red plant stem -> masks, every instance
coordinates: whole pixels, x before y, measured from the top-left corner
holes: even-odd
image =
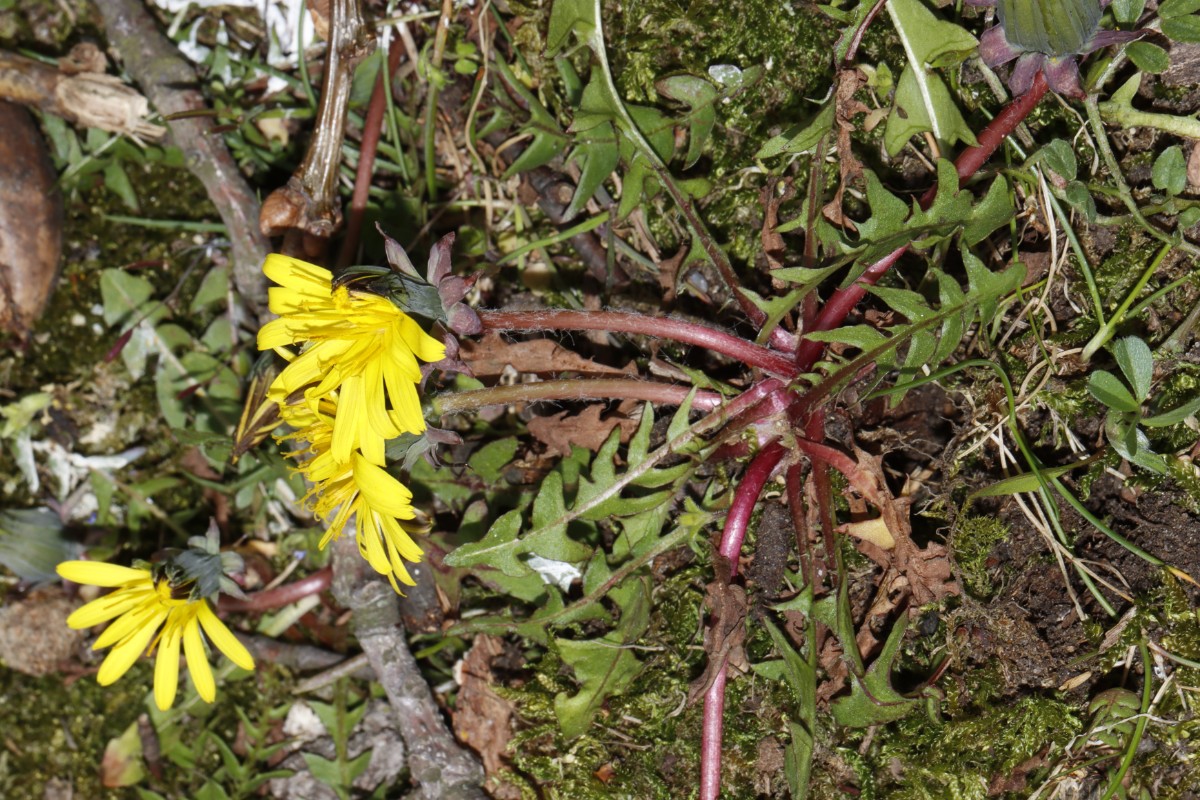
[[[1013,101],[994,118],[977,137],[978,145],[963,151],[956,161],[956,169],[961,182],[977,172],[1006,138],[1035,108],[1047,92],[1048,86],[1043,74],[1039,71],[1030,90]],[[899,259],[909,249],[906,243],[868,268],[853,284],[837,291],[825,305],[815,321],[812,330],[819,331],[829,330],[841,326],[849,313],[865,295],[867,287],[877,282]],[[800,373],[810,370],[825,348],[825,343],[804,339],[797,350],[796,363]],[[935,198],[937,189],[936,183],[920,199],[921,208],[928,208]]]
[[[440,393],[433,400],[435,414],[460,413],[490,406],[543,401],[630,399],[675,406],[682,405],[693,387],[688,386],[625,378],[599,378],[595,379],[571,379],[522,383],[461,392]],[[699,411],[710,411],[719,407],[724,400],[720,394],[710,391],[696,391],[691,407]]]
[[[909,245],[905,244],[870,266],[854,283],[834,293],[822,309],[812,327],[811,331],[825,331],[841,326],[852,309],[860,302],[868,287],[875,284],[908,250]],[[796,366],[801,373],[810,370],[825,349],[826,343],[809,339],[805,337],[796,352]]]
[[[960,181],[965,180],[975,174],[990,158],[1003,142],[1034,109],[1040,102],[1048,91],[1048,85],[1044,75],[1039,70],[1029,91],[1014,100],[999,113],[984,129],[977,137],[978,144],[963,151],[956,160],[955,164]],[[928,208],[936,194],[936,185],[926,191],[920,201],[922,208]]]
[[[384,74],[379,74],[376,79],[364,123],[354,187],[346,221],[346,229],[339,257],[338,267],[344,268],[350,265],[355,256],[365,215],[376,155],[383,126],[383,117],[386,107]],[[389,76],[394,74],[398,68],[403,48],[397,47],[391,42],[388,49],[386,68]]]
[[[736,490],[724,527],[717,552],[730,561],[730,578],[737,574],[739,556],[753,510],[771,475],[786,453],[785,449],[777,440],[763,448],[753,459]],[[702,726],[701,753],[700,800],[717,800],[719,794],[726,669],[723,665],[706,693]]]
[[[825,562],[831,565],[835,560],[835,547],[832,488],[827,462],[813,461],[811,475],[818,508],[818,518],[821,528]],[[820,408],[812,412],[808,417],[805,424],[805,435],[809,440],[821,442],[826,439],[825,418],[825,410]]]
[[[327,566],[300,580],[271,589],[251,594],[243,600],[224,595],[220,597],[218,605],[220,612],[261,612],[289,605],[310,595],[319,593],[328,589],[332,580],[332,568]]]
[[[844,68],[850,68],[855,58],[856,53],[865,32],[874,19],[882,9],[887,0],[878,0],[872,8],[859,26],[855,31],[842,64]]]
[[[702,347],[725,355],[776,376],[790,378],[796,373],[789,357],[736,336],[705,326],[667,317],[655,317],[633,313],[613,311],[560,311],[523,312],[479,311],[484,330],[527,330],[536,331],[559,330],[595,330],[619,333],[637,334],[673,340]]]
[[[785,449],[778,441],[774,441],[761,450],[752,460],[735,492],[731,506],[727,516],[718,550],[720,554],[731,562],[730,577],[736,576],[738,569],[738,560],[751,516],[754,508],[768,480],[785,453]]]
[[[717,800],[720,788],[725,691],[727,675],[727,669],[724,665],[718,672],[705,695],[702,722],[701,757],[701,766],[699,800]]]
[[[816,561],[817,557],[811,539],[804,503],[803,490],[804,464],[797,462],[788,467],[785,478],[785,490],[789,512],[792,520],[801,566],[801,572],[809,586],[816,587],[818,578]]]

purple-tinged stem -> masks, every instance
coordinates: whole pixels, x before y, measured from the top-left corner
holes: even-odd
[[[978,144],[963,151],[956,160],[956,168],[960,182],[977,172],[1001,144],[1032,111],[1046,94],[1048,87],[1044,75],[1039,71],[1030,90],[1006,106],[985,128],[977,138]],[[830,330],[841,326],[852,309],[865,295],[867,287],[877,282],[899,259],[909,249],[906,243],[868,268],[853,284],[837,291],[824,306],[811,330],[820,331]],[[797,351],[796,364],[800,373],[810,370],[825,349],[825,343],[804,339]],[[937,188],[935,183],[920,199],[921,208],[928,208],[935,200]]]
[[[875,284],[908,250],[909,245],[905,244],[870,266],[854,283],[834,293],[822,309],[812,327],[812,331],[825,331],[841,326],[850,312],[861,300],[866,293],[867,287]],[[797,350],[796,361],[797,368],[801,373],[810,370],[824,350],[827,343],[804,338]]]
[[[705,695],[703,712],[701,750],[700,800],[717,800],[720,788],[722,753],[723,721],[727,668],[722,666]]]
[[[790,378],[795,374],[795,368],[787,356],[719,330],[669,317],[655,317],[627,312],[607,311],[572,311],[559,310],[525,312],[479,311],[484,330],[508,331],[591,330],[642,335],[673,340],[698,346],[727,356],[776,376]]]
[[[432,402],[435,413],[442,414],[466,412],[489,406],[545,401],[628,399],[650,402],[666,406],[681,406],[692,389],[688,386],[625,378],[554,380],[493,387],[478,390],[442,393],[433,398]],[[697,391],[691,406],[698,411],[712,411],[724,401],[720,394],[710,391]]]
[[[300,580],[271,589],[248,595],[244,600],[224,595],[219,598],[218,608],[222,612],[262,612],[289,605],[310,595],[319,593],[328,589],[331,585],[332,575],[332,567],[325,567]]]
[[[785,454],[785,449],[777,440],[763,449],[753,458],[736,490],[723,530],[717,552],[729,561],[731,578],[737,574],[739,557],[753,510],[767,482]],[[702,727],[701,752],[700,800],[717,800],[720,788],[720,777],[726,668],[722,666],[705,696]]]
[[[731,562],[730,576],[735,577],[738,571],[738,561],[751,516],[758,499],[771,475],[785,453],[785,449],[778,441],[774,441],[761,450],[752,460],[737,489],[727,516],[718,550],[721,555]]]

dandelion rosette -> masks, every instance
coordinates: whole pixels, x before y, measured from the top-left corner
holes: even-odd
[[[1060,95],[1081,98],[1085,96],[1077,63],[1080,57],[1107,46],[1129,42],[1145,34],[1140,31],[1113,31],[1100,28],[1103,10],[1111,0],[967,0],[970,5],[995,6],[999,23],[982,34],[979,47],[980,56],[990,68],[1016,61],[1008,83],[1014,94],[1020,95],[1030,90],[1037,72],[1043,72],[1049,87]]]
[[[196,692],[206,702],[213,703],[216,693],[215,679],[208,659],[205,638],[240,668],[254,670],[253,657],[215,614],[205,596],[196,597],[186,586],[175,585],[168,577],[156,577],[152,570],[127,567],[101,562],[69,561],[58,564],[57,571],[62,578],[78,583],[113,588],[117,590],[78,608],[66,621],[72,629],[84,629],[112,621],[92,646],[94,650],[112,648],[100,667],[96,682],[103,686],[109,686],[125,674],[142,654],[157,650],[154,680],[154,697],[159,709],[165,711],[172,706],[177,695],[181,645]]]

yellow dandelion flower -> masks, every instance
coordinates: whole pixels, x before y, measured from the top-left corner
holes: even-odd
[[[174,599],[169,581],[163,578],[156,581],[150,571],[100,562],[71,561],[58,564],[57,571],[62,578],[78,583],[117,588],[113,592],[82,606],[69,616],[67,623],[72,629],[86,629],[114,619],[92,646],[97,650],[112,646],[97,675],[97,682],[103,686],[111,685],[130,669],[138,657],[157,646],[154,683],[154,696],[158,708],[165,711],[172,706],[177,693],[181,644],[192,680],[200,697],[210,704],[215,699],[216,689],[203,634],[237,666],[251,671],[255,666],[252,656],[215,614],[206,600]]]
[[[411,504],[412,494],[401,482],[356,450],[348,462],[342,462],[335,458],[332,449],[335,422],[339,415],[337,397],[327,397],[314,413],[306,406],[285,406],[284,418],[296,431],[286,437],[308,444],[290,454],[302,460],[298,468],[312,486],[301,502],[328,525],[319,545],[322,549],[341,534],[351,515],[355,516],[356,538],[360,553],[377,572],[387,576],[394,589],[400,593],[399,583],[415,585],[404,562],[420,562],[423,552],[410,535],[424,527],[414,521],[417,515]]]
[[[384,297],[333,285],[330,271],[290,257],[274,254],[267,256],[263,272],[280,286],[269,289],[270,310],[281,316],[263,326],[258,333],[258,348],[286,352],[286,346],[308,343],[290,362],[272,384],[269,396],[281,404],[301,388],[311,408],[335,391],[341,411],[334,420],[331,448],[337,463],[350,464],[352,452],[358,448],[371,463],[383,466],[383,442],[405,433],[421,433],[426,428],[416,387],[421,378],[418,361],[435,362],[445,357],[444,345],[426,333],[419,324]]]

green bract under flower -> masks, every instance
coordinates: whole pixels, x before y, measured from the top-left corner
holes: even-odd
[[[979,52],[987,66],[995,67],[1017,60],[1008,82],[1014,94],[1020,95],[1029,91],[1038,72],[1042,72],[1051,89],[1061,95],[1080,98],[1085,95],[1078,67],[1078,58],[1099,48],[1131,41],[1142,36],[1141,32],[1104,30],[1099,25],[1108,0],[966,0],[970,5],[996,5],[999,24],[985,31],[980,39]]]
[[[1102,12],[1099,0],[1054,0],[1050,3],[1039,0],[999,0],[996,7],[999,23],[1010,45],[1020,50],[1060,57],[1082,53],[1098,30]]]

